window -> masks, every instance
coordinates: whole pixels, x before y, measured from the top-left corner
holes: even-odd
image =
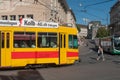
[[[6,47],[9,48],[10,46],[10,34],[8,32],[7,35],[6,40],[7,44],[6,42]]]
[[[6,34],[4,32],[2,32],[1,37],[3,38],[1,40],[2,41],[2,45],[1,46],[2,48],[5,48],[5,45],[6,45],[6,48],[9,48],[10,47],[10,34],[9,33],[7,33]],[[5,36],[7,36],[5,37]],[[6,39],[5,39],[6,38]],[[6,43],[5,43],[6,42]]]
[[[63,42],[62,35],[60,35],[60,40],[61,38],[60,43],[60,48],[62,48],[62,42],[63,44],[62,40]]]
[[[66,46],[66,36],[64,34],[64,49]]]
[[[14,48],[35,48],[36,46],[36,37],[34,32],[14,32],[14,46],[13,44]]]
[[[18,15],[18,19],[20,19],[20,17],[24,18],[24,15]]]
[[[26,16],[28,17],[26,18],[30,18],[33,19],[33,15],[31,14],[30,14]]]
[[[5,35],[6,34],[2,33],[2,48],[4,48],[5,43],[4,39],[5,41]]]
[[[37,4],[38,2],[38,0],[34,0],[34,3]]]
[[[53,12],[51,10],[51,16],[53,16]]]
[[[36,46],[45,48],[48,47],[46,48],[50,47],[54,47],[53,48],[57,47],[57,33],[43,33],[39,32],[38,35],[38,42],[37,40],[38,44],[37,42],[38,45]]]
[[[5,16],[2,16],[2,20],[8,20],[8,16],[7,15],[3,15]]]
[[[69,48],[78,48],[78,43],[77,36],[73,35],[69,35]]]
[[[51,8],[52,10],[56,10],[57,0],[51,0]]]
[[[16,20],[16,15],[10,15],[10,20]]]

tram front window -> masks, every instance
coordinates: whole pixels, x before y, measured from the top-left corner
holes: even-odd
[[[120,38],[115,38],[114,41],[114,45],[115,49],[120,50]]]
[[[73,35],[69,35],[69,48],[72,48],[77,49],[78,47],[78,41],[77,36]]]

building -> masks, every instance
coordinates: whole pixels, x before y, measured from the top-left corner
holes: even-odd
[[[21,15],[24,18],[31,18],[35,20],[36,21],[41,21],[52,22],[56,22],[60,24],[58,25],[65,25],[72,24],[69,26],[75,27],[75,24],[76,20],[74,15],[72,11],[69,7],[66,2],[66,0],[0,0],[0,19],[3,20],[19,20]]]
[[[96,36],[98,28],[101,27],[101,22],[99,21],[92,21],[88,23],[88,28],[87,29],[88,31],[87,38],[92,39],[94,39]]]
[[[76,19],[74,14],[72,10],[70,8],[67,12],[67,19],[68,21],[67,22],[68,26],[72,26],[75,27],[76,25]]]
[[[77,23],[77,28],[81,30],[78,30],[79,34],[78,32],[78,44],[81,45],[85,45],[87,34],[87,26],[86,25],[78,24]]]
[[[79,36],[82,37],[86,38],[87,36],[87,26],[86,25],[78,24],[77,24],[80,28]]]
[[[110,14],[110,22],[109,29],[111,33],[111,35],[114,34],[120,34],[120,0],[117,1],[119,2],[117,2],[111,7]]]

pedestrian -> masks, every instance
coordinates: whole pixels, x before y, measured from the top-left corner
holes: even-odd
[[[19,21],[19,25],[20,27],[22,25],[22,21],[23,19],[21,15]]]
[[[105,59],[103,53],[103,49],[101,45],[102,44],[99,44],[98,49],[98,55],[97,59],[98,61],[101,57],[104,62]]]
[[[86,41],[86,46],[88,46],[88,41]]]

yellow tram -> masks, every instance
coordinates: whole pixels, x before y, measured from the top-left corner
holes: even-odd
[[[14,23],[9,21],[9,24],[13,24],[11,25],[4,25],[0,26],[0,66],[1,68],[8,67],[19,67],[28,65],[41,64],[54,64],[58,65],[67,64],[72,64],[77,60],[79,60],[78,45],[77,35],[77,31],[76,28],[71,27],[61,26],[56,27],[56,25],[45,23],[44,24],[42,23],[44,27],[40,27],[41,22],[36,24],[40,24],[36,26],[34,25],[31,26],[31,24],[27,22],[20,26]],[[0,20],[0,24],[6,24],[5,22],[1,22]],[[50,27],[49,26],[53,26],[54,27]],[[24,25],[26,24],[27,26]],[[46,27],[45,26],[48,26]]]

